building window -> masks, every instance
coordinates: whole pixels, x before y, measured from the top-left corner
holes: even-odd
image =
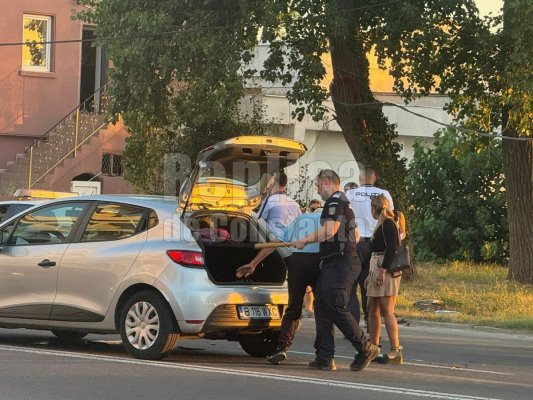
[[[102,154],[101,173],[116,176],[123,176],[123,156],[119,154],[114,154],[104,153]]]
[[[110,174],[111,172],[111,155],[107,153],[103,153],[102,155],[101,172],[105,174]]]
[[[51,68],[51,43],[44,44],[39,42],[51,42],[52,18],[47,16],[23,14],[23,42],[27,44],[23,46],[22,55],[22,69],[30,71],[50,72]]]
[[[113,175],[122,176],[123,174],[123,170],[122,155],[113,155],[113,159],[112,170]]]

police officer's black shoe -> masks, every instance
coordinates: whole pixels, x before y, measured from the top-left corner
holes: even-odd
[[[336,364],[334,358],[332,358],[328,360],[320,360],[316,359],[313,361],[309,362],[308,366],[311,369],[325,370],[332,371],[336,371]]]
[[[355,371],[359,371],[365,369],[369,365],[371,361],[377,357],[380,351],[379,347],[375,345],[371,344],[369,350],[365,353],[359,352],[355,357],[353,361],[350,366],[350,370]]]
[[[280,363],[288,358],[286,350],[281,348],[277,348],[273,354],[267,356],[266,359],[271,363],[275,365],[279,365]]]

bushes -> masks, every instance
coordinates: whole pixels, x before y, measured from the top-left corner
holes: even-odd
[[[411,202],[410,222],[415,249],[418,259],[439,260],[443,259],[504,262],[508,259],[508,233],[501,153],[501,141],[478,137],[466,137],[453,131],[440,131],[435,134],[436,140],[434,149],[417,142],[414,147],[414,157],[410,164],[406,182]]]

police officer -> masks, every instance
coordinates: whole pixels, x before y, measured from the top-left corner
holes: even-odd
[[[318,341],[314,344],[317,351],[316,359],[308,364],[310,368],[325,370],[335,370],[333,325],[335,324],[345,337],[349,339],[358,352],[350,366],[351,370],[356,371],[364,369],[379,353],[379,348],[371,344],[368,338],[347,308],[350,292],[360,272],[360,263],[356,253],[356,241],[357,229],[354,213],[350,204],[344,193],[340,191],[340,178],[333,170],[321,170],[317,177],[317,191],[325,202],[321,217],[321,228],[294,243],[296,248],[301,249],[309,243],[320,242],[321,270],[317,286],[315,306],[315,317]]]
[[[370,238],[372,237],[377,221],[372,215],[371,210],[371,202],[372,198],[379,195],[384,195],[388,200],[393,211],[394,205],[390,193],[386,190],[375,186],[377,179],[377,173],[370,165],[360,165],[360,172],[359,177],[360,187],[351,188],[345,191],[347,197],[351,204],[355,214],[356,220],[361,236],[360,240],[357,246],[357,251],[361,259],[361,272],[352,290],[349,303],[348,308],[357,321],[359,322],[360,318],[359,304],[357,296],[357,286],[359,286],[361,291],[361,303],[367,328],[368,330],[368,314],[366,290],[364,283],[369,273],[371,253],[370,250]]]

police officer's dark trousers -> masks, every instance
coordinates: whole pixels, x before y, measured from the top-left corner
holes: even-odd
[[[298,327],[302,311],[303,301],[307,286],[311,286],[312,290],[316,293],[316,285],[320,272],[319,266],[320,260],[318,253],[303,253],[295,252],[291,257],[288,269],[288,284],[289,304],[283,316],[279,341],[279,347],[286,351],[292,344],[295,332]]]
[[[318,345],[317,360],[325,362],[333,358],[334,354],[334,326],[335,324],[345,337],[349,339],[358,352],[367,353],[371,343],[347,307],[351,291],[360,271],[360,260],[353,254],[346,254],[341,256],[332,257],[323,261],[321,272],[317,285],[315,305],[315,317],[317,328],[317,335],[320,339]]]

